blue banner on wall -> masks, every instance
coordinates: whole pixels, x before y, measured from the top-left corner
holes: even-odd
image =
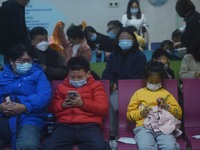
[[[34,27],[39,26],[41,26],[48,30],[49,35],[51,35],[56,24],[59,20],[66,22],[67,20],[67,18],[52,2],[48,2],[44,1],[42,2],[38,0],[31,0],[31,2],[27,5],[26,10],[26,25],[30,30]]]

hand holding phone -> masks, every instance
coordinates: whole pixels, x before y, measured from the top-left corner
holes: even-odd
[[[77,97],[78,96],[78,92],[76,91],[68,91],[67,94],[68,92],[67,96],[68,94],[68,98],[72,98],[73,99]]]

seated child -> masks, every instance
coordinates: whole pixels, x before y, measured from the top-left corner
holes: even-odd
[[[186,53],[187,51],[188,50],[184,47],[178,48],[174,48],[173,42],[169,40],[163,40],[165,41],[161,42],[161,48],[168,52],[170,55],[170,59],[173,60],[181,60]]]
[[[108,110],[108,98],[102,84],[94,79],[90,72],[89,62],[85,58],[81,57],[74,57],[69,60],[68,65],[69,74],[65,79],[62,84],[58,85],[57,89],[53,98],[53,100],[48,110],[55,115],[57,119],[57,123],[55,128],[53,132],[49,138],[48,137],[43,146],[44,150],[57,150],[61,149],[72,150],[74,145],[78,145],[79,149],[96,150],[105,150],[108,145],[105,141],[100,128],[102,125],[102,121]]]
[[[152,60],[154,61],[161,62],[165,65],[164,66],[165,75],[164,73],[164,79],[174,79],[175,77],[174,71],[169,67],[170,59],[170,54],[166,51],[160,48],[159,48],[155,50],[152,55]]]
[[[128,106],[127,115],[128,120],[132,121],[132,122],[136,121],[136,128],[134,129],[135,137],[138,147],[138,149],[143,150],[151,149],[155,150],[159,149],[162,150],[167,149],[172,150],[176,150],[181,149],[179,145],[176,141],[175,135],[173,133],[171,129],[176,130],[176,125],[181,122],[173,121],[177,119],[174,118],[180,119],[182,115],[182,111],[181,108],[176,100],[173,95],[163,88],[162,89],[162,85],[163,75],[164,71],[162,63],[151,61],[147,63],[145,70],[145,75],[146,87],[144,87],[135,92],[131,98],[130,102]],[[150,122],[152,126],[150,128],[146,122],[149,117],[156,109],[162,112],[157,114],[157,119],[159,119],[154,122]],[[164,116],[165,118],[161,114],[163,111],[166,115],[168,112],[168,116]],[[158,124],[161,121],[165,121],[162,123],[167,123],[167,125]],[[164,132],[163,128],[168,130]],[[169,117],[171,113],[172,117]]]

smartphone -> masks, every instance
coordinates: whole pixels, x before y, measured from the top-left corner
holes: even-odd
[[[74,98],[78,96],[78,92],[76,91],[69,91],[67,92],[68,94],[69,99],[70,98]]]

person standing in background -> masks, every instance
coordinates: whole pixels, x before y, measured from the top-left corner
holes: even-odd
[[[123,27],[132,26],[136,27],[138,34],[143,36],[144,37],[145,37],[145,33],[147,33],[148,28],[147,21],[145,16],[141,11],[139,3],[137,0],[131,0],[128,2],[127,9],[126,13],[122,16],[122,20],[121,21],[123,25]]]
[[[4,61],[7,62],[8,62],[8,54],[12,46],[19,43],[29,43],[28,36],[28,34],[25,19],[25,7],[28,3],[31,0],[8,0],[2,3],[2,7],[0,9],[0,53],[4,55]]]
[[[191,0],[178,0],[176,4],[175,8],[177,12],[180,17],[184,18],[184,20],[186,24],[185,29],[183,32],[181,39],[181,44],[187,48],[189,50],[191,46],[195,46],[198,41],[199,38],[200,40],[200,13],[196,11],[196,7],[195,6]]]

